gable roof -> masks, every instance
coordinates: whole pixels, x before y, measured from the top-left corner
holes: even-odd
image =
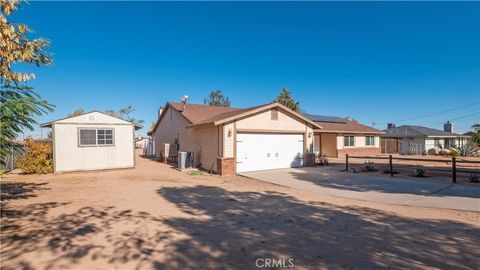
[[[210,125],[217,125],[252,115],[256,113],[276,107],[286,110],[291,114],[309,123],[318,128],[322,128],[320,125],[301,115],[278,103],[272,103],[246,108],[233,108],[229,107],[213,106],[194,104],[186,104],[184,110],[182,110],[183,104],[184,103],[168,102],[161,114],[154,127],[153,131],[155,131],[168,108],[171,107],[181,113],[190,123],[190,127],[196,127]]]
[[[421,126],[409,125],[404,125],[392,128],[384,130],[385,134],[381,137],[400,137],[398,138],[407,137],[459,137],[464,137],[465,135],[455,133],[447,132],[440,130]]]
[[[42,123],[38,126],[43,127],[51,128],[53,123],[76,117],[85,115],[93,113],[99,113],[122,121],[128,124],[131,124],[135,126],[135,130],[137,130],[143,128],[143,126],[135,123],[130,122],[120,118],[112,116],[102,112],[94,110],[95,111],[91,111],[80,114],[74,116],[66,117],[50,121],[51,122]],[[100,124],[102,123],[97,123]]]
[[[225,113],[229,113],[237,111],[242,111],[246,109],[218,106],[214,106],[195,104],[188,104],[190,103],[185,104],[185,108],[182,112],[183,103],[169,102],[168,104],[174,108],[178,111],[192,124],[196,124],[205,120]]]
[[[329,116],[308,114],[304,114],[304,116],[312,120],[321,125],[324,128],[320,130],[316,130],[314,131],[326,133],[330,132],[339,133],[351,133],[374,134],[382,134],[382,131],[359,123],[355,121],[348,120],[348,119],[336,116]]]

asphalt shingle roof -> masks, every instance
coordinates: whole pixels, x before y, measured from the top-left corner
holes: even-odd
[[[445,131],[421,126],[409,125],[403,125],[398,127],[382,130],[386,133],[380,137],[436,137],[434,136],[443,137],[451,137],[464,136],[456,133],[445,132]]]
[[[182,111],[183,103],[169,102],[172,107],[181,112],[183,116],[189,120],[193,124],[197,124],[201,123],[206,122],[206,120],[226,114],[230,115],[234,115],[238,113],[242,113],[249,109],[236,108],[217,106],[212,106],[195,104],[191,104],[187,103]]]

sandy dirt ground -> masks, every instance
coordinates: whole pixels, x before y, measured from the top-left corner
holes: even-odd
[[[376,269],[380,268],[399,269],[477,269],[480,264],[480,213],[450,210],[391,205],[331,197],[284,187],[238,176],[225,178],[205,175],[192,176],[175,170],[164,164],[138,157],[136,169],[95,172],[70,173],[33,176],[11,175],[2,180],[1,243],[1,269],[255,269],[259,258],[281,260],[293,259],[294,269]]]

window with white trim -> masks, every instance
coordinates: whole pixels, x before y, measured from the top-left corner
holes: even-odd
[[[355,146],[355,136],[353,135],[345,135],[344,138],[344,146],[347,147],[351,147]]]
[[[370,136],[366,136],[366,146],[374,146],[375,144],[375,136],[368,135]]]
[[[114,129],[108,129],[100,128],[96,129],[90,128],[80,128],[79,131],[79,146],[114,146]]]

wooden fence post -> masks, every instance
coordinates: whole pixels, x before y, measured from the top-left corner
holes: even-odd
[[[392,155],[389,155],[389,160],[390,176],[392,177],[394,176],[393,171],[393,162]]]
[[[345,171],[348,172],[349,168],[349,162],[348,158],[349,160],[348,154],[346,154],[346,158]]]
[[[452,182],[455,183],[456,183],[456,158],[454,157],[452,157]]]

